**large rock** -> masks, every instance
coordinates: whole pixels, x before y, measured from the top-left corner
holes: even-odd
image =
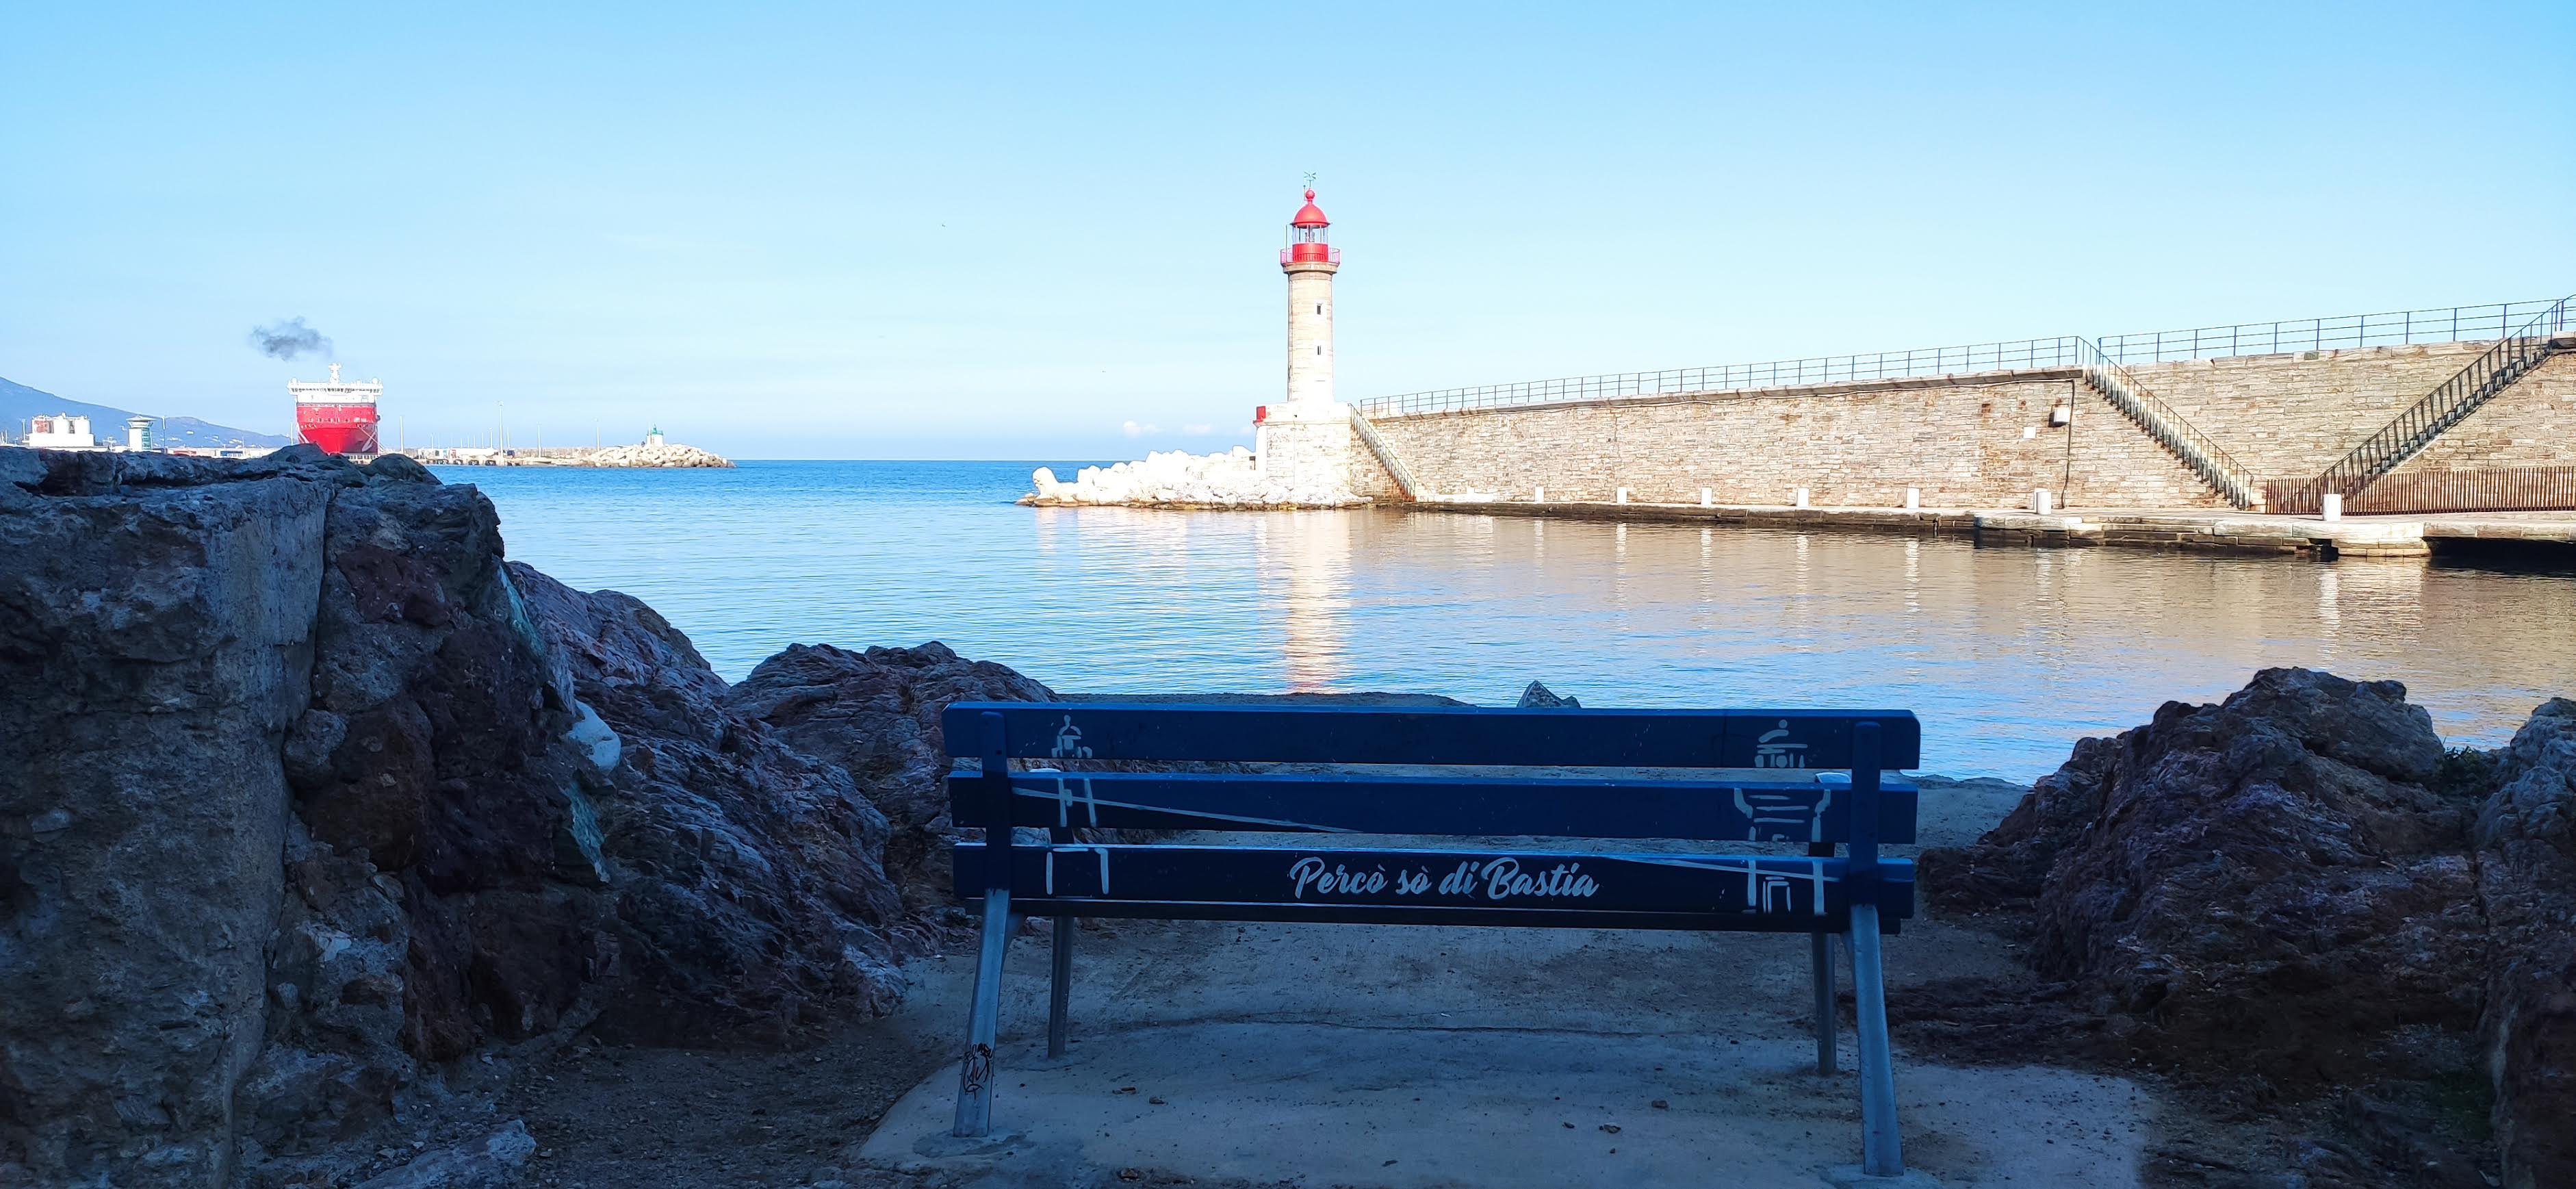
[[[2497,787],[2477,821],[2480,881],[2494,941],[2481,1031],[2488,1070],[2497,1089],[2493,1120],[2508,1189],[2576,1185],[2576,925],[2576,779],[2576,702],[2560,697],[2541,706],[2498,757]]]
[[[2030,960],[2042,973],[2085,987],[2099,1008],[2150,1023],[2139,1040],[2172,1060],[2258,1069],[2277,1082],[2312,1084],[2365,1078],[2380,1070],[2373,1049],[2398,1028],[2466,1029],[2478,1018],[2487,942],[2468,844],[2475,800],[2435,790],[2445,753],[2426,716],[2395,682],[2359,683],[2304,669],[2268,669],[2218,706],[2165,705],[2150,724],[2110,739],[2088,739],[1998,827],[1967,850],[1926,852],[1923,880],[1938,904],[1959,909],[2018,902],[2034,913]]]
[[[830,1016],[881,1011],[893,1001],[895,893],[877,865],[886,825],[844,770],[794,752],[770,729],[723,704],[724,688],[676,630],[624,595],[584,595],[503,563],[498,516],[474,488],[445,486],[405,459],[358,467],[304,447],[243,464],[143,455],[0,452],[0,699],[15,760],[0,767],[0,1183],[96,1183],[130,1186],[326,1183],[343,1177],[369,1129],[428,1098],[437,1065],[497,1042],[548,1036],[594,1020],[631,1035],[778,1041]]]
[[[580,717],[613,731],[591,758],[606,761],[596,817],[630,970],[603,1023],[619,1032],[662,1040],[789,1039],[828,1019],[890,1009],[902,991],[889,931],[898,926],[901,903],[881,864],[888,824],[843,768],[792,750],[779,733],[726,702],[726,689],[684,635],[642,602],[612,590],[584,595],[514,562],[509,568],[554,656],[568,671]]]
[[[618,954],[599,887],[603,873],[577,749],[565,739],[578,718],[502,560],[498,517],[475,488],[437,484],[414,466],[397,481],[334,502],[329,521],[312,700],[288,744],[289,773],[315,852],[307,863],[351,863],[335,897],[303,897],[329,930],[357,937],[342,919],[379,919],[391,902],[400,907],[402,1049],[434,1062],[464,1054],[487,1035],[513,1039],[543,1034],[573,1017],[589,984],[612,973]],[[294,1015],[310,1016],[327,1006],[302,986]]]
[[[283,893],[280,861],[291,819],[279,748],[288,725],[307,702],[326,508],[346,468],[289,476],[273,464],[212,487],[168,485],[185,467],[125,466],[126,456],[0,450],[0,742],[11,754],[0,766],[0,1185],[114,1180],[117,1185],[215,1185],[231,1175],[234,1096],[261,1051],[267,953]]]
[[[949,767],[938,717],[950,703],[961,700],[1058,701],[1047,686],[995,662],[970,661],[934,640],[915,648],[872,647],[857,653],[825,645],[795,645],[763,662],[728,694],[728,705],[779,730],[796,749],[847,769],[888,820],[892,832],[886,848],[886,866],[913,909],[950,902],[947,842],[952,833],[943,778]]]

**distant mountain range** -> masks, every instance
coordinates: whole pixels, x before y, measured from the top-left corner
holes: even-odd
[[[29,418],[58,414],[90,417],[92,433],[104,443],[121,443],[124,439],[126,421],[134,411],[67,399],[0,378],[0,428],[13,442],[23,439]],[[155,444],[166,446],[213,447],[238,445],[272,448],[292,444],[293,438],[210,423],[194,417],[177,416],[158,419],[155,429]]]

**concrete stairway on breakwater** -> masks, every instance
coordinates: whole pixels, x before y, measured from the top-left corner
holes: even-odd
[[[2424,556],[2445,543],[2483,542],[2576,549],[2576,512],[2494,513],[2351,517],[2330,521],[2318,517],[2250,514],[2225,511],[2111,509],[2045,513],[2011,509],[1743,506],[1592,501],[1454,501],[1437,499],[1402,506],[1413,511],[1578,519],[1736,525],[1761,528],[1968,536],[1981,544],[2063,547],[2109,546],[2316,557]]]

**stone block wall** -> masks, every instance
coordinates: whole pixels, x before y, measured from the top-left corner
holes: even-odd
[[[1304,416],[1284,405],[1260,428],[1260,456],[1263,475],[1295,488],[1341,489],[1359,461],[1375,467],[1365,448],[1357,442],[1343,406],[1338,416]]]
[[[1907,487],[1919,488],[1925,507],[2022,506],[2043,487],[2067,503],[2103,506],[2204,506],[2217,501],[2197,479],[2068,370],[2000,373],[1974,381],[1901,381],[1384,418],[1377,426],[1420,482],[1441,493],[1492,492],[1524,500],[1543,485],[1550,500],[1611,500],[1622,485],[1642,502],[1696,502],[1703,487],[1721,504],[1787,505],[1803,485],[1818,506],[1902,506]],[[2051,426],[2051,411],[2064,404],[2072,413],[2070,425]]]
[[[2400,473],[2419,470],[2492,469],[2576,464],[2576,352],[2556,356],[2497,396],[2494,400],[2435,440],[2431,446],[2399,468]]]
[[[1909,486],[1931,507],[2023,507],[2040,487],[2071,508],[2224,508],[2224,500],[2068,368],[1603,401],[1582,404],[1378,417],[1374,423],[1421,483],[1440,494],[1487,492],[1524,500],[1543,485],[1550,500],[1611,500],[1623,485],[1640,502],[1696,502],[1703,486],[1723,505],[1784,505],[1802,485],[1819,506],[1900,506]],[[2247,357],[2133,367],[2141,382],[2236,457],[2258,479],[2313,477],[2491,345],[2461,343]],[[2554,359],[2452,430],[2404,469],[2576,465],[2576,354]],[[1356,490],[1390,503],[1402,497],[1363,447],[1346,445]],[[2072,412],[2069,426],[2051,426],[2050,411],[2063,404]]]
[[[2494,345],[2487,341],[2240,357],[2132,367],[2146,387],[2223,446],[2258,479],[2305,479],[2318,474]],[[2400,469],[2530,466],[2576,464],[2576,357],[2560,356],[2508,389]]]

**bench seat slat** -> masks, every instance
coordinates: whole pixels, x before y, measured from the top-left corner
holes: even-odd
[[[1715,932],[1811,933],[1820,927],[1814,919],[1782,915],[1568,910],[1448,908],[1429,906],[1324,905],[1228,902],[1136,901],[1039,897],[1012,900],[1013,911],[1030,916],[1299,923],[1665,930]],[[1828,934],[1849,929],[1848,912],[1824,917],[1821,927]],[[1882,914],[1880,930],[1887,934],[1901,933],[1899,917]]]
[[[1821,785],[1812,780],[1698,780],[1377,776],[1354,774],[1071,773],[1039,771],[1013,774],[1012,823],[1022,826],[1292,832],[1720,840],[1750,842],[1844,842],[1849,838],[1850,787]],[[1888,844],[1915,842],[1916,786],[1892,778],[1882,784],[1879,838]],[[951,774],[951,811],[958,822],[986,821],[987,785],[971,771]]]
[[[953,754],[976,738],[976,716],[992,711],[1005,719],[1005,752],[1013,758],[1572,766],[1832,769],[1852,765],[1852,726],[1865,720],[1881,724],[1882,768],[1909,770],[1919,765],[1920,723],[1904,710],[1726,709],[1722,710],[1208,705],[1105,701],[1069,703],[958,702],[945,709],[941,723]]]
[[[1392,919],[1423,910],[1470,911],[1493,924],[1511,923],[1523,914],[1572,911],[1614,917],[1693,916],[1706,921],[1697,928],[1814,931],[1849,921],[1843,859],[1805,857],[1548,851],[1283,848],[1164,845],[1054,845],[1010,848],[1012,901],[1065,901],[1071,915],[1105,915],[1102,905],[1267,905],[1296,915],[1264,919]],[[1911,864],[1895,861],[1881,863],[1876,902],[1890,920],[1912,915]],[[988,887],[987,847],[960,843],[954,853],[956,887],[963,892]]]

